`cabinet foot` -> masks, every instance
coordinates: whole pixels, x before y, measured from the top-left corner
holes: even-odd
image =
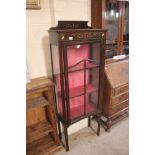
[[[62,138],[61,128],[59,118],[58,120],[58,125],[59,137],[60,141]]]
[[[89,116],[88,119],[88,127],[92,126],[91,125],[91,116]]]
[[[68,132],[67,128],[69,127],[65,126],[64,127],[65,140],[66,146],[65,144],[66,150],[66,151],[70,151],[69,150],[68,137]]]

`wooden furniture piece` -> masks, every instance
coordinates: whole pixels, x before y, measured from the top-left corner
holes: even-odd
[[[54,104],[53,95],[53,84],[51,80],[47,78],[43,77],[39,78],[33,79],[30,81],[32,82],[27,84],[26,91],[26,143],[26,147],[27,155],[44,155],[46,154],[55,152],[61,149],[58,139],[56,121]]]
[[[106,119],[107,120],[102,120],[102,124],[105,128],[108,131],[112,125],[118,121],[119,120],[127,116],[128,116],[129,100],[129,59],[123,59],[125,60],[116,61],[118,62],[108,63],[105,67],[105,74],[104,83],[103,100],[102,111],[103,115]]]
[[[129,59],[129,56],[127,55],[123,58],[118,59],[110,58],[105,60],[105,65],[109,65],[108,64],[120,61],[124,60]]]
[[[114,55],[129,54],[129,1],[125,0],[124,1],[112,0],[91,0],[91,25],[95,28],[103,28],[109,30],[107,31],[106,44],[106,58],[110,58],[114,56]]]
[[[57,103],[56,108],[59,125],[59,138],[62,139],[60,124],[61,121],[64,129],[65,139],[65,143],[66,151],[70,150],[69,149],[67,128],[74,123],[80,121],[81,119],[88,118],[88,127],[90,124],[91,116],[96,115],[97,120],[98,122],[97,135],[99,135],[100,129],[100,125],[99,120],[101,113],[99,110],[99,105],[102,101],[102,95],[103,95],[101,86],[103,85],[103,76],[104,60],[105,30],[99,29],[94,29],[87,26],[87,21],[59,21],[57,27],[51,28],[49,30],[49,35],[52,63],[53,79],[56,84],[55,97]]]

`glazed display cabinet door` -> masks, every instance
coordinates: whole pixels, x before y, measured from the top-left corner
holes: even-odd
[[[107,0],[106,0],[105,5],[106,3],[105,18],[105,23],[108,30],[107,33],[107,38],[106,42],[107,50],[107,58],[110,58],[115,55],[125,54],[129,54],[129,3],[130,2],[126,1]]]
[[[111,58],[114,56],[124,54],[128,55],[129,53],[129,1],[123,0],[91,0],[91,23],[93,27],[100,28],[105,28],[107,29],[106,40],[106,58]]]
[[[90,113],[96,112],[97,108],[98,100],[98,89],[99,77],[100,57],[100,44],[98,43],[89,43],[79,44],[75,43],[77,44],[64,45],[64,64],[65,78],[66,90],[68,90],[65,99],[68,106],[68,112],[69,120],[71,123],[84,116]]]
[[[123,34],[123,47],[122,51],[123,49],[123,54],[129,54],[129,2],[123,2],[125,3],[124,6],[125,10],[124,8],[124,20],[123,31],[124,29]]]
[[[109,0],[107,0],[106,3],[105,21],[106,26],[108,30],[107,32],[107,36],[106,45],[107,45],[106,50],[107,57],[111,57],[115,55],[117,55],[118,39],[119,41],[118,35],[119,31],[118,33],[119,21],[119,2],[117,1],[114,3]]]

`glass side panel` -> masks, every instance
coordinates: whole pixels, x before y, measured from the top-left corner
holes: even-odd
[[[96,91],[89,93],[86,95],[86,113],[90,113],[96,111],[97,110],[98,96],[98,92]]]
[[[86,72],[86,78],[88,76],[87,80],[86,81],[86,86],[88,84],[95,88],[98,88],[99,80],[99,68],[93,68],[91,69],[87,69]],[[88,90],[87,91],[90,89],[88,88],[87,87]]]
[[[63,116],[63,109],[62,104],[61,91],[60,78],[60,74],[55,74],[57,75],[54,75],[55,80],[54,81],[56,84],[57,100],[57,109],[59,113]]]
[[[124,2],[125,4],[125,9],[124,20],[124,24],[123,39],[123,53],[125,54],[129,54],[129,2]]]
[[[100,63],[100,45],[102,44],[98,43],[93,43],[92,46],[92,51],[90,55],[90,59],[95,61],[95,63],[99,65]]]
[[[58,46],[52,45],[52,58],[53,64],[52,62],[53,66],[52,68],[53,70],[53,80],[56,85],[56,93],[57,109],[58,113],[64,118],[65,118],[65,110],[66,102],[62,97],[62,91],[60,79],[61,75],[60,77],[60,68],[59,59],[59,55]],[[64,74],[62,74],[63,76],[63,81],[65,81]],[[63,57],[62,59],[62,64],[63,62]],[[63,86],[65,87],[65,85]],[[63,89],[65,90],[65,88]],[[65,91],[63,92],[65,93]],[[65,94],[63,95],[65,96]]]
[[[88,75],[89,73],[89,78],[87,82],[87,84],[92,85],[90,86],[94,88],[92,89],[91,87],[91,89],[88,87],[86,87],[87,96],[86,97],[86,113],[92,112],[92,111],[96,110],[98,102],[98,92],[99,76],[99,68],[91,68],[93,69],[89,69],[87,73]]]
[[[119,1],[113,1],[113,2],[109,0],[106,0],[106,5],[105,20],[106,26],[108,30],[107,32],[106,45],[106,57],[109,58],[110,58],[117,54],[117,50],[118,38],[118,34],[119,18]]]

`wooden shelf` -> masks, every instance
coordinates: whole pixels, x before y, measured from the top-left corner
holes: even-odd
[[[78,97],[84,95],[84,85],[79,86],[75,87],[69,89],[70,95],[69,93],[70,97],[69,95],[70,100],[72,98]],[[94,92],[98,90],[98,88],[91,84],[86,84],[86,94],[89,93],[90,93]],[[60,97],[60,92],[58,92],[58,96]],[[65,98],[66,100],[66,97]]]
[[[70,88],[70,98],[78,97],[79,96],[84,95],[84,85],[81,86]],[[97,87],[96,87],[91,84],[87,84],[86,87],[86,93],[90,93],[96,91],[97,91]]]
[[[31,108],[42,107],[48,105],[49,103],[43,96],[39,96],[41,97],[38,97],[29,101],[27,101],[27,106],[26,104],[27,108]]]
[[[81,63],[77,65],[69,66],[68,67],[68,73],[70,73],[78,71],[84,70],[84,66],[84,62]],[[100,66],[98,64],[90,63],[91,62],[86,62],[86,68],[85,69],[90,69],[97,68]]]
[[[47,135],[51,132],[52,132],[52,128],[51,124],[47,121],[43,121],[41,122],[40,122],[36,124],[29,126],[26,128],[26,138],[27,144],[28,144],[43,137]]]
[[[51,136],[49,135],[47,135],[43,137],[38,140],[35,141],[29,144],[27,144],[26,150],[26,154],[29,155],[46,155],[50,153],[51,154],[52,154],[62,149],[62,147],[55,145],[53,140]]]

